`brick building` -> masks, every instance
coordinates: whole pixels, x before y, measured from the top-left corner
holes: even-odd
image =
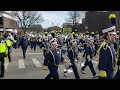
[[[17,20],[13,17],[9,15],[9,14],[4,11],[0,11],[0,31],[4,33],[7,32],[17,33]]]

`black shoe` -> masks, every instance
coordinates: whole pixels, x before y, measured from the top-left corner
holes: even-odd
[[[4,77],[4,75],[0,75],[0,77]]]
[[[99,75],[97,74],[94,76],[92,77],[95,78],[99,77]]]
[[[84,73],[86,72],[81,69],[80,71],[84,74],[86,74]]]
[[[24,59],[26,58],[25,56]]]

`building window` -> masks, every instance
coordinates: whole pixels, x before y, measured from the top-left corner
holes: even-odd
[[[3,20],[2,22],[2,17],[0,17],[0,24],[2,24]]]

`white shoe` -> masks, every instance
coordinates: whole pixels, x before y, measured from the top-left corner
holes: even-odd
[[[98,77],[98,74],[95,75],[95,76],[92,77],[94,78]]]

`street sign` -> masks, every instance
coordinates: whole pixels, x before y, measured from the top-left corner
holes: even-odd
[[[63,33],[64,33],[68,34],[72,32],[72,28],[63,28]]]

